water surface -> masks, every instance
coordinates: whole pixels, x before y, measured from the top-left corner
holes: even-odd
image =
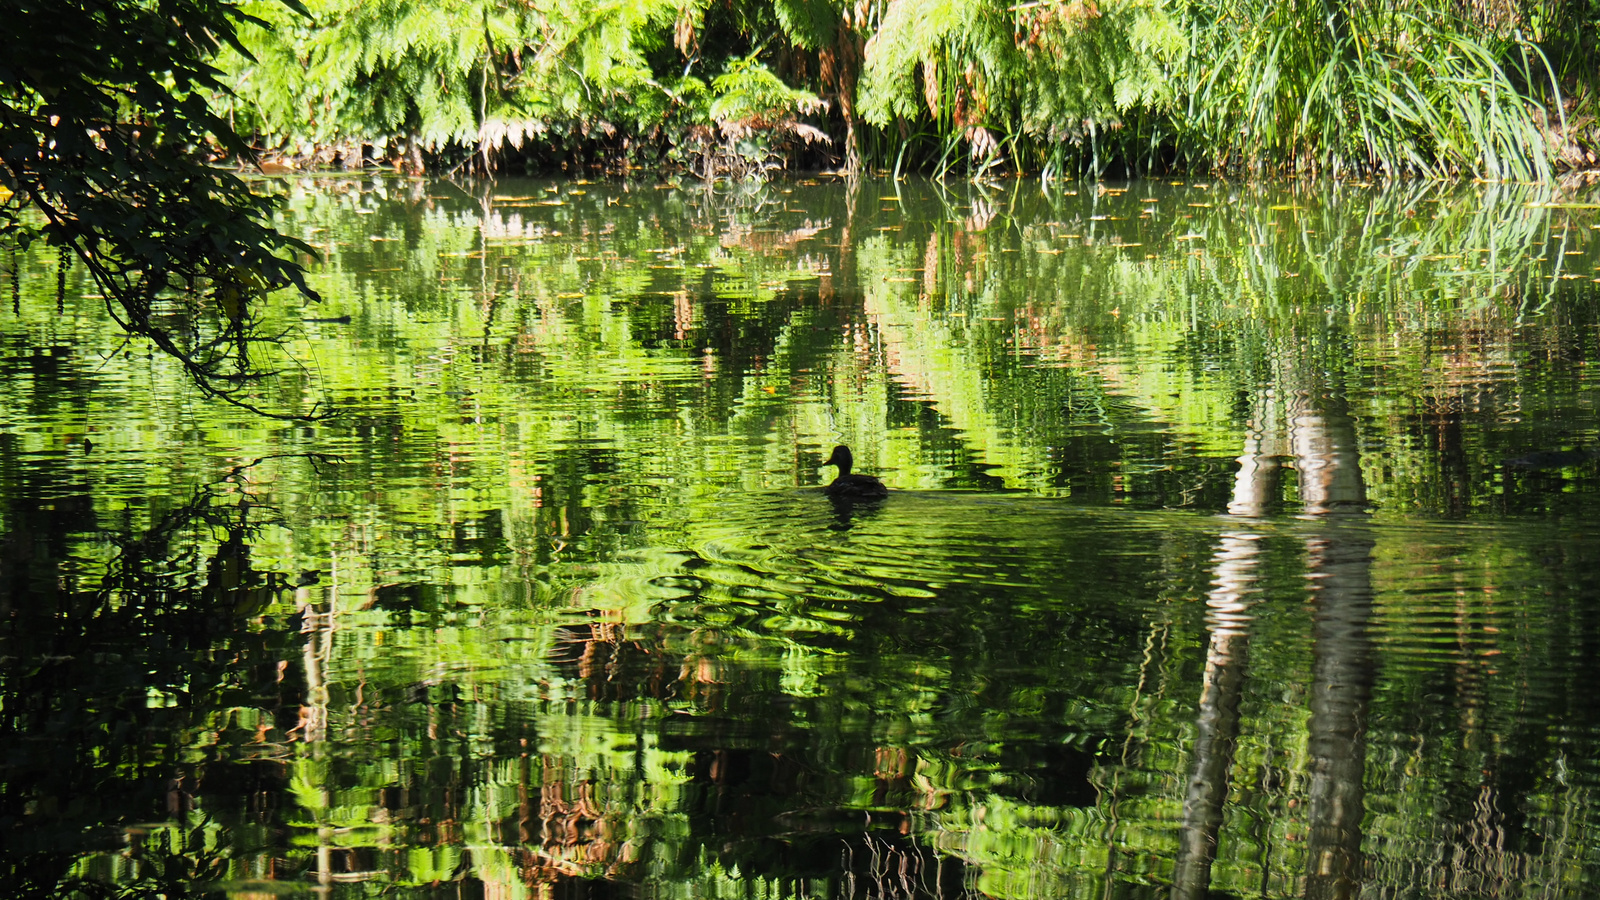
[[[0,347],[0,875],[7,896],[82,896],[751,897],[1560,896],[1595,890],[1600,818],[1600,452],[1600,213],[1594,192],[1519,186],[1265,186],[1202,181],[998,186],[794,181],[761,186],[310,179],[262,184],[291,195],[281,226],[319,247],[320,306],[276,297],[266,320],[290,336],[263,405],[339,413],[312,423],[259,418],[201,399],[170,363],[115,333],[91,287],[49,254],[21,253]],[[833,503],[820,462],[841,441],[894,491],[883,503]],[[170,310],[178,333],[204,319],[203,303]]]

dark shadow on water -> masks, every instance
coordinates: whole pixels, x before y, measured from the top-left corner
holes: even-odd
[[[832,507],[834,515],[834,524],[829,526],[831,530],[844,531],[850,530],[857,519],[867,520],[879,513],[887,502],[891,502],[889,498],[863,498],[843,496],[830,496],[826,498]]]
[[[279,795],[288,779],[280,763],[213,767],[193,753],[186,738],[219,709],[246,707],[271,712],[294,706],[303,692],[292,668],[279,666],[291,638],[285,628],[248,628],[246,622],[292,588],[286,576],[256,569],[251,548],[262,527],[276,520],[277,512],[238,490],[243,465],[140,530],[81,530],[82,526],[41,527],[30,515],[27,480],[9,480],[3,501],[11,528],[0,541],[0,582],[15,599],[0,624],[0,747],[0,897],[187,895],[222,875],[227,849],[203,837],[209,817],[223,815],[246,821],[254,815],[231,806],[228,799]],[[113,884],[74,870],[85,854],[120,849],[130,862]],[[115,546],[115,555],[87,577],[79,547],[99,541]],[[179,825],[125,831],[133,822]],[[212,798],[201,815],[195,799],[203,793]]]

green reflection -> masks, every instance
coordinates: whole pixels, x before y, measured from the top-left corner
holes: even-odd
[[[682,896],[1146,896],[1413,893],[1446,882],[1474,895],[1510,895],[1535,882],[1577,893],[1592,885],[1596,724],[1591,708],[1596,560],[1595,213],[1539,188],[1155,183],[1061,191],[881,182],[780,184],[733,194],[660,185],[505,182],[488,185],[354,180],[296,181],[282,227],[327,251],[312,283],[328,302],[271,309],[297,357],[262,399],[291,408],[327,396],[345,415],[309,426],[256,419],[196,401],[176,369],[113,333],[95,297],[57,293],[50,259],[23,254],[15,311],[0,339],[0,556],[6,588],[0,622],[0,813],[7,894],[185,892],[536,896],[558,890]],[[881,505],[836,507],[821,493],[827,449],[842,441],[896,492]]]

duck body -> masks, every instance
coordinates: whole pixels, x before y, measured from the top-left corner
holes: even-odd
[[[888,488],[876,477],[851,473],[854,457],[846,445],[838,445],[833,450],[829,458],[822,464],[836,466],[839,470],[839,475],[824,489],[828,496],[840,499],[880,499],[888,496]]]

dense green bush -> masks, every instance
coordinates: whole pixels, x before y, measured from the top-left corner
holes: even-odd
[[[870,123],[882,127],[924,122],[945,146],[939,159],[948,160],[950,142],[965,141],[975,159],[985,160],[1007,146],[1017,167],[1101,172],[1116,164],[1127,174],[1168,167],[1303,173],[1477,175],[1493,178],[1545,176],[1570,141],[1594,138],[1550,125],[1576,104],[1561,102],[1563,92],[1594,77],[1595,46],[1566,36],[1593,33],[1600,18],[1593,6],[1570,5],[1561,19],[1537,15],[1533,5],[1497,20],[1480,20],[1438,4],[1251,0],[1244,3],[1064,0],[1006,4],[981,0],[899,0],[890,4],[867,50],[862,104]],[[1559,67],[1543,49],[1544,43],[1563,47]],[[1548,40],[1530,39],[1541,22]]]
[[[999,167],[1052,174],[1133,174],[1179,168],[1359,175],[1542,177],[1561,167],[1593,164],[1600,1],[1524,0],[1505,5],[1303,0],[781,0],[612,0],[608,2],[463,0],[314,0],[307,18],[266,2],[256,14],[275,26],[244,35],[255,60],[231,55],[237,121],[270,148],[298,157],[365,146],[403,166],[483,167],[571,165],[676,167],[705,176],[759,174],[780,161],[979,172]]]
[[[1600,0],[1511,0],[1502,4],[1358,0],[604,0],[311,0],[303,6],[245,0],[236,48],[221,40],[209,49],[224,74],[210,97],[231,128],[279,158],[323,164],[386,162],[404,169],[499,171],[572,167],[675,169],[707,177],[760,175],[777,166],[1132,175],[1176,169],[1352,175],[1422,175],[1528,179],[1600,162]],[[158,10],[153,0],[101,3],[108,10]]]
[[[424,152],[443,166],[469,164],[488,169],[522,153],[559,158],[572,151],[612,166],[660,164],[662,154],[675,149],[674,159],[689,167],[708,158],[741,167],[764,162],[771,146],[738,141],[754,131],[814,140],[823,134],[802,128],[797,116],[822,106],[814,95],[788,86],[755,57],[723,56],[712,65],[700,57],[706,10],[661,0],[616,0],[600,4],[542,0],[510,5],[482,0],[314,0],[304,18],[268,2],[258,13],[274,27],[254,30],[245,41],[253,60],[236,53],[225,63],[235,74],[235,115],[270,148],[295,156],[330,151],[360,152],[361,145],[374,145],[402,167],[421,168]]]

